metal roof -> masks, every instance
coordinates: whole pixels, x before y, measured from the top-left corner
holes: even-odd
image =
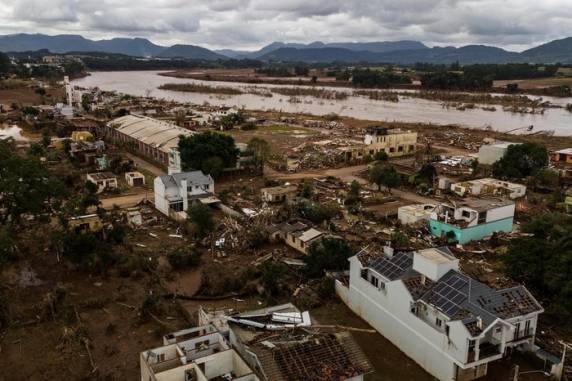
[[[535,312],[542,312],[542,307],[524,286],[520,286],[503,289],[494,289],[456,270],[450,270],[437,281],[433,283],[413,269],[413,253],[407,252],[397,252],[392,255],[386,255],[376,248],[364,248],[358,254],[358,258],[364,268],[368,268],[383,276],[389,281],[402,280],[405,285],[410,292],[414,300],[420,300],[436,308],[452,320],[461,320],[467,325],[470,332],[476,332],[473,326],[476,319],[482,319],[484,328],[498,319],[505,320]],[[444,258],[454,257],[447,247],[420,250],[419,253],[433,256],[438,254]]]
[[[166,188],[171,187],[180,187],[182,181],[185,180],[187,181],[187,185],[204,185],[213,183],[213,179],[210,175],[206,175],[201,171],[193,171],[191,172],[185,172],[162,176],[160,178]]]
[[[167,122],[135,114],[131,114],[113,120],[109,122],[109,126],[124,134],[151,146],[162,150],[168,153],[170,149],[178,146],[179,136],[192,136],[195,132],[182,128],[172,123]]]
[[[455,270],[450,270],[429,290],[423,295],[420,299],[442,311],[445,315],[454,320],[480,317],[487,326],[497,319],[507,319],[542,311],[542,307],[524,286],[519,286],[511,288],[496,290],[467,276]]]

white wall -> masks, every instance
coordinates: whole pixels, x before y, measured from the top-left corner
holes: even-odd
[[[168,216],[169,214],[169,204],[166,198],[165,190],[166,190],[164,185],[159,176],[154,179],[154,188],[155,206],[157,210]]]
[[[444,321],[442,330],[437,329],[428,321],[434,322],[437,315],[435,310],[428,310],[425,318],[427,322],[414,315],[411,311],[412,297],[401,280],[385,283],[385,292],[379,290],[361,278],[360,273],[361,266],[357,257],[351,257],[350,262],[350,272],[349,307],[422,367],[439,380],[448,381],[454,380],[456,375],[456,362],[463,367],[466,360],[469,334],[466,328],[453,324],[449,330],[449,336],[446,335],[444,325],[448,322]]]
[[[499,208],[493,209],[488,211],[487,214],[486,222],[492,222],[511,217],[514,217],[515,209],[515,204],[511,204]]]

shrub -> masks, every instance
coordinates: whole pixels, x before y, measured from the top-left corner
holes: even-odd
[[[192,249],[183,248],[179,248],[173,252],[168,254],[167,258],[171,266],[175,269],[186,269],[195,267],[199,265],[201,257],[200,253]]]

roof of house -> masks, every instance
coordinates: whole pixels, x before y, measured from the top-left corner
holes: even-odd
[[[97,181],[98,180],[105,180],[113,178],[117,178],[113,173],[109,172],[98,172],[96,173],[90,173],[86,176],[88,176]]]
[[[314,228],[309,229],[305,231],[299,233],[301,233],[298,237],[300,241],[304,242],[308,242],[315,239],[320,237],[320,236],[324,235],[324,233]]]
[[[553,152],[555,153],[568,155],[572,155],[572,148],[567,148],[565,149],[560,150]]]
[[[312,329],[309,314],[300,312],[293,304],[286,304],[229,316],[229,325],[238,339],[252,352],[256,354],[261,366],[261,373],[267,381],[287,381],[296,380],[319,381],[329,379],[346,379],[368,373],[373,370],[371,365],[349,332],[326,332]],[[291,329],[276,329],[278,325],[283,325]],[[292,326],[298,321],[302,322],[296,327]]]
[[[498,319],[505,320],[535,312],[542,312],[542,307],[523,285],[504,289],[494,289],[456,270],[450,270],[438,280],[434,282],[425,277],[413,269],[413,253],[407,252],[398,252],[389,257],[375,248],[366,251],[362,250],[357,256],[362,265],[375,271],[390,281],[402,280],[414,300],[420,300],[436,308],[452,320],[461,320],[473,335]],[[448,259],[454,256],[447,247],[419,251],[416,253],[430,255],[433,259],[436,255]],[[474,324],[481,318],[484,324]]]
[[[140,115],[134,114],[130,114],[110,121],[108,125],[124,134],[129,136],[146,144],[168,153],[170,149],[178,146],[179,136],[183,135],[188,137],[196,133],[180,127],[172,123],[166,122]]]
[[[514,201],[504,199],[490,198],[466,198],[461,201],[449,204],[457,209],[462,207],[466,207],[472,209],[476,211],[485,211],[494,209],[510,205],[515,205]]]
[[[498,318],[505,320],[535,312],[541,311],[542,307],[524,286],[519,286],[506,289],[495,290],[455,270],[450,270],[425,293],[420,299],[427,303],[432,304],[450,318],[454,320],[466,320],[470,322],[472,318],[481,318],[486,327]]]
[[[185,172],[162,176],[158,178],[160,178],[166,188],[173,187],[180,187],[182,181],[186,180],[188,185],[202,185],[209,184],[213,183],[213,179],[210,175],[206,175],[201,171],[192,171],[190,172]]]

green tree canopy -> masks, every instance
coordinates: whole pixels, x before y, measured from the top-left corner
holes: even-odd
[[[519,179],[535,175],[540,169],[546,167],[548,163],[548,152],[545,146],[535,143],[523,143],[525,144],[509,145],[507,151],[501,159],[493,164],[492,170],[494,176],[498,177]]]
[[[392,188],[398,187],[401,183],[401,178],[393,166],[388,166],[378,163],[370,167],[368,175],[370,182],[377,185],[380,190],[382,185],[387,187],[390,192]]]
[[[328,203],[319,203],[307,200],[303,200],[298,205],[298,212],[300,216],[309,220],[317,224],[330,220],[340,214],[340,210],[338,204],[332,202]]]
[[[249,151],[253,153],[255,161],[258,166],[262,166],[269,158],[271,154],[271,148],[268,142],[262,138],[254,137],[247,143],[247,147]]]
[[[303,258],[306,264],[305,271],[309,277],[320,277],[324,275],[324,271],[338,271],[347,269],[349,266],[348,259],[355,254],[354,252],[344,239],[329,237],[317,241],[311,244],[308,250],[308,255]]]
[[[203,237],[207,234],[214,229],[215,223],[214,225],[213,213],[210,207],[201,203],[193,203],[188,209],[187,213],[189,221],[195,226],[198,237]]]
[[[523,282],[539,291],[552,302],[551,308],[572,313],[572,216],[556,213],[544,215],[522,225],[521,230],[525,233],[531,233],[533,236],[525,236],[511,240],[508,252],[503,259],[506,267],[507,274],[517,280]]]
[[[38,158],[30,155],[22,157],[14,152],[10,144],[6,142],[0,142],[0,188],[2,192],[0,199],[0,208],[2,212],[0,216],[0,222],[5,225],[8,220],[17,221],[24,214],[28,213],[37,216],[46,213],[51,212],[53,207],[58,205],[67,193],[63,184],[52,176]]]
[[[0,52],[0,76],[2,76],[7,75],[11,68],[11,63],[9,57],[4,53]]]
[[[213,158],[219,158],[223,168],[233,167],[236,163],[237,157],[239,152],[235,145],[234,139],[230,136],[214,132],[204,132],[206,133],[196,134],[189,137],[181,136],[179,140],[178,146],[180,153],[183,170],[201,170],[216,177],[211,171],[220,169],[216,166],[213,166]]]

